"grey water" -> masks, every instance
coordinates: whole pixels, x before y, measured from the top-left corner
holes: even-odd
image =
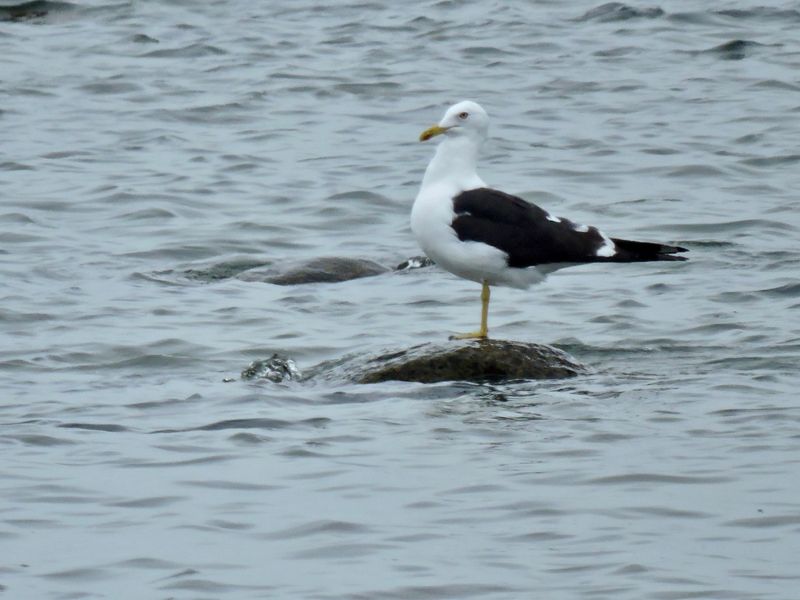
[[[603,4],[602,0],[478,2],[464,0],[244,2],[125,1],[37,2],[21,12],[2,0],[0,24],[0,597],[18,599],[442,599],[683,599],[796,600],[800,583],[800,279],[800,5],[794,1],[653,0]],[[567,381],[445,384],[241,381],[240,370],[277,352],[293,359],[301,370],[346,355],[414,345],[478,326],[479,286],[430,267],[343,282],[280,286],[237,278],[199,279],[186,274],[238,261],[276,265],[328,256],[368,259],[390,267],[419,254],[408,224],[409,210],[433,147],[416,139],[450,104],[466,97],[481,102],[494,120],[479,172],[491,185],[618,236],[689,247],[689,263],[584,266],[561,271],[530,291],[495,288],[489,324],[494,337],[556,345],[589,367],[590,373]]]

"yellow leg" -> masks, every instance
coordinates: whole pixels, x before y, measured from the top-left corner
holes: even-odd
[[[451,336],[451,339],[486,339],[488,336],[488,312],[490,297],[490,288],[487,282],[484,279],[482,286],[481,299],[482,303],[481,318],[481,323],[479,331],[475,332]]]

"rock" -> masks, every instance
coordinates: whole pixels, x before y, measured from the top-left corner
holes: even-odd
[[[428,343],[370,358],[354,358],[341,366],[346,376],[359,383],[375,383],[394,380],[428,383],[447,381],[472,381],[476,382],[536,379],[554,379],[572,377],[585,372],[585,368],[565,353],[550,346],[503,340],[457,341],[446,343]]]
[[[236,278],[246,281],[257,281],[279,285],[295,285],[325,282],[338,282],[381,274],[390,270],[375,262],[363,259],[336,257],[323,257],[314,259],[286,268],[272,268],[264,270],[249,270],[238,274]]]

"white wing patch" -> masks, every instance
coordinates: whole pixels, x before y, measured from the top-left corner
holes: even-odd
[[[601,231],[597,230],[601,236],[603,240],[603,245],[599,247],[596,251],[596,256],[600,257],[609,258],[614,256],[616,252],[616,247],[613,241],[605,234]]]
[[[604,233],[598,229],[592,227],[601,237],[604,243],[594,252],[597,257],[609,258],[614,256],[616,252],[616,246],[612,240]],[[574,231],[581,233],[587,233],[591,230],[589,226],[570,222]]]

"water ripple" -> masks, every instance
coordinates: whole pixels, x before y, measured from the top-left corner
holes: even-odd
[[[258,3],[227,0],[211,3],[34,2],[0,7],[3,86],[0,221],[0,445],[4,450],[0,538],[13,544],[0,589],[13,598],[121,597],[376,599],[381,598],[727,598],[742,600],[790,598],[797,578],[797,365],[800,358],[798,263],[798,9],[790,5],[578,1],[484,5],[457,0]],[[479,316],[479,289],[430,265],[338,282],[264,284],[272,274],[334,256],[390,269],[420,255],[407,219],[432,147],[416,140],[450,103],[466,97],[482,102],[493,118],[479,173],[487,182],[580,222],[599,225],[616,237],[680,243],[690,248],[687,264],[586,265],[560,271],[532,290],[494,289],[489,323],[496,338],[558,345],[592,369],[569,382],[351,385],[333,377],[307,382],[241,381],[242,366],[277,353],[306,371],[341,366],[346,358],[438,340],[468,328]]]

